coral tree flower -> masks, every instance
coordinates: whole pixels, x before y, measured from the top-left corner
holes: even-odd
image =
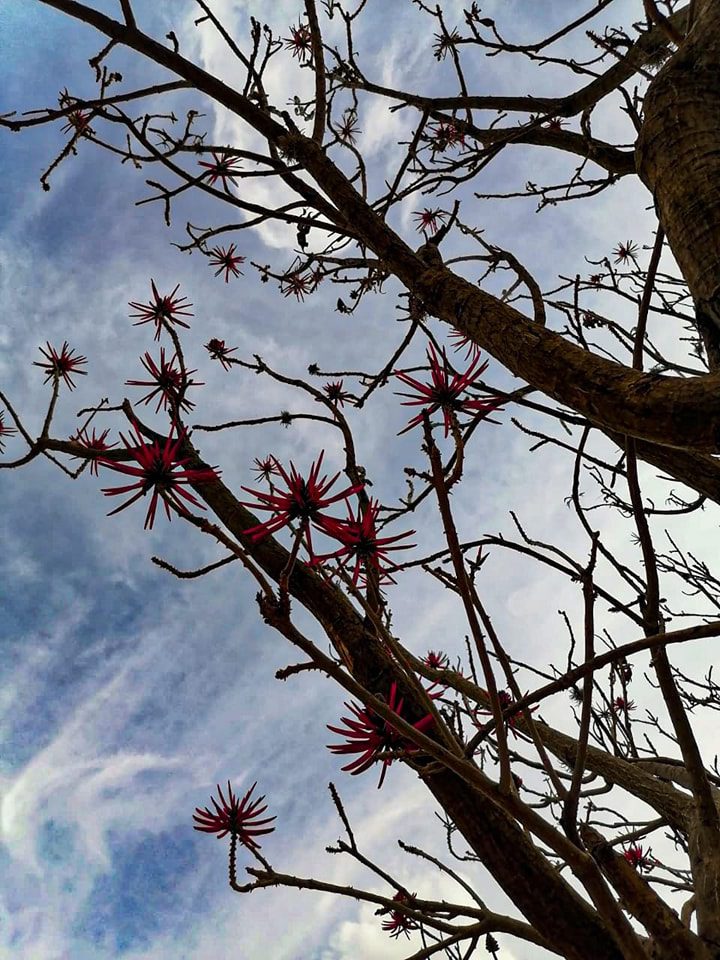
[[[312,557],[313,550],[310,533],[310,523],[318,525],[324,518],[321,511],[336,502],[346,499],[363,488],[363,483],[355,484],[332,496],[326,496],[341,473],[336,473],[329,481],[326,475],[320,478],[320,471],[324,455],[324,450],[312,465],[307,480],[298,472],[291,461],[289,475],[278,461],[273,458],[278,473],[286,485],[287,490],[268,493],[245,487],[241,488],[256,497],[260,503],[243,503],[256,510],[267,510],[275,515],[268,520],[242,532],[256,542],[275,533],[292,522],[299,521]]]
[[[84,427],[82,431],[78,431],[77,435],[71,438],[87,449],[90,457],[90,473],[98,477],[98,468],[97,455],[118,445],[115,443],[107,444],[106,439],[109,433],[109,428],[103,431],[101,435],[97,436],[93,427],[92,437],[88,437],[87,428]],[[73,459],[80,459],[80,455],[73,455]]]
[[[227,786],[228,798],[224,797],[221,787],[217,785],[220,804],[211,795],[211,801],[215,809],[214,813],[207,808],[197,808],[193,818],[197,822],[193,829],[208,833],[216,833],[218,839],[222,839],[229,833],[237,838],[245,846],[254,851],[261,846],[254,838],[272,833],[275,828],[266,826],[276,819],[275,816],[258,819],[267,809],[267,805],[262,805],[265,796],[250,800],[257,783],[254,783],[240,801],[234,793],[228,780]]]
[[[381,578],[395,582],[388,572],[398,568],[386,558],[389,551],[413,548],[414,544],[396,545],[398,541],[414,534],[414,530],[390,537],[377,537],[376,524],[379,508],[379,502],[370,500],[361,513],[355,515],[348,504],[349,519],[343,520],[325,516],[318,520],[318,526],[325,534],[339,541],[343,546],[332,553],[312,558],[311,564],[318,565],[332,559],[338,559],[342,568],[354,561],[352,577],[353,586],[357,585],[361,570],[372,567],[379,573]],[[383,563],[388,563],[389,567],[383,567]]]
[[[145,397],[141,398],[140,403],[148,404],[155,396],[159,394],[157,406],[155,413],[159,412],[161,405],[165,410],[171,401],[177,401],[179,396],[190,386],[205,385],[188,379],[196,370],[183,371],[175,366],[178,354],[174,353],[171,359],[167,360],[165,354],[165,349],[161,347],[160,352],[160,366],[156,364],[149,352],[145,353],[144,358],[140,358],[145,368],[154,380],[150,381],[127,380],[125,384],[153,388]],[[189,412],[196,405],[183,396],[179,403],[180,409]]]
[[[407,393],[400,393],[396,395],[410,397],[402,405],[424,406],[429,416],[439,410],[443,413],[446,438],[449,434],[453,415],[459,412],[489,412],[498,408],[501,402],[497,397],[485,399],[461,399],[461,394],[477,380],[487,367],[487,361],[479,367],[480,355],[475,356],[465,373],[456,373],[451,376],[444,348],[440,359],[431,343],[427,351],[432,383],[424,384],[401,371],[394,371],[397,377],[416,391],[415,395]],[[420,413],[409,421],[408,425],[398,435],[405,433],[422,422],[424,414]]]
[[[323,391],[331,402],[337,406],[344,406],[345,401],[351,400],[351,395],[343,389],[344,383],[343,379],[336,381],[330,381],[323,386]]]
[[[40,346],[40,352],[46,357],[48,362],[34,361],[32,365],[36,365],[47,371],[46,383],[52,378],[63,379],[71,391],[75,386],[71,374],[87,375],[87,371],[77,369],[79,365],[87,364],[85,356],[73,356],[74,350],[68,350],[68,342],[64,341],[59,355],[55,348],[51,347],[49,342],[46,342],[47,351]]]
[[[344,704],[351,712],[354,717],[342,717],[343,728],[326,725],[330,731],[346,738],[345,743],[328,745],[331,752],[339,755],[356,754],[360,755],[340,769],[355,775],[364,772],[381,759],[381,755],[402,750],[410,752],[417,750],[416,746],[401,736],[393,726],[373,711],[353,702]],[[389,709],[402,717],[403,699],[398,697],[397,683],[392,682],[388,704]],[[412,725],[420,732],[426,732],[434,723],[433,717],[428,714]],[[390,756],[382,756],[382,769],[378,785],[378,790],[382,786],[387,770],[394,758]]]
[[[105,488],[101,491],[107,496],[120,495],[137,489],[136,494],[107,515],[112,516],[152,491],[144,528],[152,530],[159,497],[163,500],[167,517],[171,520],[171,505],[182,515],[188,515],[188,511],[179,497],[204,510],[205,508],[192,494],[181,488],[181,484],[210,482],[219,478],[215,468],[180,470],[191,458],[178,458],[178,451],[185,434],[185,429],[174,441],[172,435],[175,428],[174,423],[163,447],[158,439],[149,445],[144,441],[137,427],[132,424],[139,446],[135,445],[120,434],[126,448],[137,462],[136,466],[98,456],[98,461],[102,466],[137,478],[136,482],[122,487]]]
[[[453,330],[448,336],[455,341],[453,348],[454,352],[459,352],[461,349],[466,348],[464,359],[467,363],[467,361],[480,355],[480,347],[467,336],[458,330]]]
[[[644,850],[640,845],[632,845],[623,851],[623,856],[630,865],[637,870],[641,871],[651,871],[654,865],[654,861],[651,855],[651,848]]]
[[[285,39],[285,45],[286,49],[291,50],[293,57],[297,57],[303,63],[306,57],[310,55],[312,48],[311,34],[309,26],[300,23],[296,26],[290,26],[290,32],[291,36]]]
[[[446,669],[449,665],[449,656],[443,652],[430,650],[423,659],[423,662],[429,667],[436,669]]]
[[[230,273],[237,278],[242,272],[238,267],[245,262],[246,257],[240,255],[235,253],[236,245],[232,244],[227,248],[221,247],[217,247],[211,250],[210,266],[218,267],[214,276],[218,276],[225,271],[225,283],[229,281]]]
[[[213,337],[204,347],[209,351],[211,358],[219,360],[225,370],[230,370],[231,362],[228,358],[231,353],[236,351],[238,348],[229,348],[225,346],[225,341]]]
[[[442,222],[445,218],[446,214],[442,210],[438,209],[425,208],[412,214],[413,218],[417,221],[416,228],[418,231],[427,232],[434,234],[438,229],[439,225],[438,221]]]
[[[153,295],[153,301],[147,304],[136,302],[130,302],[129,305],[139,312],[129,315],[140,318],[134,326],[153,321],[156,325],[155,340],[159,340],[164,323],[173,323],[189,329],[189,325],[179,318],[183,316],[194,316],[187,308],[191,306],[186,297],[175,297],[179,287],[178,283],[170,295],[160,296],[153,279],[151,279],[151,287]]]
[[[390,918],[382,923],[382,929],[390,934],[391,938],[398,938],[402,934],[409,938],[410,931],[418,929],[418,924],[414,919],[399,911],[394,910],[390,912]],[[403,890],[399,890],[392,899],[395,901],[412,907],[416,894],[410,894]]]
[[[0,410],[0,453],[4,452],[4,442],[3,438],[12,435],[17,434],[17,429],[8,425],[4,422],[5,412]]]
[[[207,173],[203,174],[203,177],[208,179],[209,184],[212,186],[219,180],[221,181],[225,191],[229,192],[228,185],[228,181],[234,184],[240,172],[237,168],[240,159],[230,154],[211,151],[213,162],[199,161],[199,165],[207,169]]]

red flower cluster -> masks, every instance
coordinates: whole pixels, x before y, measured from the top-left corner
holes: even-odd
[[[316,287],[318,282],[312,274],[302,274],[295,272],[286,276],[282,282],[281,291],[285,297],[294,295],[298,301],[303,301],[305,294],[313,292]]]
[[[171,505],[182,515],[187,515],[188,511],[179,497],[202,509],[206,509],[193,495],[181,488],[181,484],[210,482],[219,478],[215,468],[179,470],[191,458],[178,458],[178,451],[185,434],[184,430],[174,441],[172,435],[176,424],[172,425],[170,433],[162,447],[160,441],[155,441],[150,445],[146,444],[137,427],[133,424],[138,443],[138,447],[119,434],[126,448],[137,462],[138,467],[98,456],[97,460],[104,467],[138,478],[134,483],[120,487],[102,489],[106,497],[137,490],[136,494],[107,515],[113,515],[124,509],[152,490],[152,494],[144,525],[144,529],[152,529],[159,497],[163,500],[167,517],[171,520]]]
[[[218,276],[225,271],[225,282],[228,283],[231,272],[237,278],[242,272],[238,267],[245,262],[247,257],[235,254],[236,244],[230,244],[229,248],[221,247],[216,247],[210,251],[211,257],[209,262],[211,266],[218,267],[214,276]]]
[[[189,329],[189,325],[178,317],[183,316],[194,316],[186,309],[193,304],[186,302],[188,298],[175,296],[179,288],[178,283],[170,295],[160,296],[152,278],[151,287],[154,300],[147,304],[136,302],[130,302],[129,305],[139,312],[129,315],[140,318],[135,326],[152,321],[156,324],[155,341],[159,340],[162,328],[165,323],[173,323]]]
[[[438,209],[424,208],[423,210],[413,213],[413,218],[417,221],[416,228],[418,231],[434,233],[438,230],[439,225],[438,221],[442,222],[445,219],[446,215],[442,210]]]
[[[211,151],[213,159],[212,163],[204,161],[199,161],[199,165],[207,169],[207,173],[203,174],[203,178],[207,178],[210,185],[214,186],[217,181],[220,180],[225,191],[229,192],[228,185],[228,181],[234,184],[236,179],[239,175],[239,171],[237,167],[240,158],[226,153],[220,154],[215,151]]]
[[[449,664],[449,657],[444,653],[440,651],[435,651],[429,650],[422,662],[433,669],[446,669]]]
[[[336,405],[344,406],[345,401],[351,399],[351,395],[343,389],[344,381],[339,380],[329,382],[324,385],[323,390],[331,402]]]
[[[331,752],[341,755],[360,754],[356,758],[340,769],[357,775],[367,770],[380,759],[381,755],[402,750],[409,752],[415,751],[417,747],[399,734],[393,725],[371,710],[352,702],[345,704],[355,718],[342,717],[344,728],[327,725],[329,730],[346,738],[345,743],[328,745]],[[401,717],[403,708],[403,699],[398,697],[397,684],[392,682],[388,704],[389,709]],[[433,725],[433,717],[428,713],[425,717],[413,724],[414,728],[424,733]],[[382,769],[378,785],[378,789],[382,786],[387,770],[394,758],[390,756],[382,756]]]
[[[219,360],[225,371],[230,369],[231,363],[228,359],[229,355],[237,350],[237,348],[226,348],[225,341],[213,337],[204,347],[209,351],[211,358]]]
[[[4,452],[4,444],[3,437],[13,435],[17,433],[17,429],[6,424],[4,421],[5,412],[0,410],[0,453]]]
[[[312,46],[310,27],[300,22],[296,27],[290,27],[291,37],[284,40],[286,49],[291,50],[293,57],[297,57],[303,63],[306,57],[311,54]]]
[[[127,380],[125,384],[130,385],[155,388],[138,402],[148,404],[156,395],[160,394],[155,413],[159,413],[161,405],[165,410],[172,399],[176,401],[183,391],[191,386],[204,385],[203,383],[190,380],[189,376],[197,370],[185,371],[184,377],[182,370],[175,367],[177,356],[175,352],[170,360],[166,360],[164,348],[160,348],[160,366],[158,367],[148,351],[141,360],[150,375],[154,377],[152,381]],[[183,396],[179,404],[180,409],[189,412],[196,405]]]
[[[320,556],[315,556],[310,560],[311,565],[320,565],[329,560],[339,560],[342,568],[354,561],[352,577],[353,586],[357,585],[362,568],[368,569],[372,567],[378,572],[381,580],[395,582],[388,572],[397,568],[387,560],[386,554],[390,551],[413,548],[414,544],[395,545],[398,541],[414,534],[414,530],[390,537],[377,537],[376,524],[380,503],[371,500],[364,508],[362,512],[355,515],[348,503],[349,519],[341,520],[329,517],[321,517],[318,521],[318,527],[327,535],[340,542],[342,546],[334,552]],[[384,567],[380,564],[388,562],[390,567]]]
[[[310,530],[311,522],[319,527],[324,518],[321,511],[333,503],[343,500],[362,489],[363,484],[355,484],[332,496],[326,496],[341,473],[337,473],[328,481],[327,476],[319,477],[324,454],[323,450],[311,467],[307,480],[298,472],[291,461],[289,475],[278,461],[272,458],[277,471],[286,485],[287,490],[268,493],[244,487],[241,488],[259,499],[260,503],[243,503],[256,510],[267,510],[274,514],[270,519],[244,531],[255,542],[275,533],[292,522],[299,521],[309,552],[313,553]]]
[[[410,917],[399,911],[390,911],[390,919],[383,921],[382,926],[383,930],[390,933],[391,938],[397,938],[402,934],[409,938],[410,931],[418,929],[418,923]],[[392,899],[395,901],[412,907],[416,894],[410,894],[403,890],[399,890]]]
[[[651,848],[644,850],[640,845],[632,845],[623,851],[623,856],[628,863],[637,870],[641,871],[650,871],[653,867],[655,862],[651,855]]]
[[[276,828],[265,826],[277,818],[273,816],[262,819],[258,819],[267,809],[267,805],[261,806],[264,796],[251,800],[251,795],[258,783],[254,783],[241,800],[234,796],[229,780],[227,785],[228,797],[226,801],[219,784],[217,788],[220,804],[211,796],[211,801],[215,809],[214,813],[207,808],[197,808],[193,818],[198,823],[193,827],[198,831],[217,834],[217,839],[222,839],[229,833],[237,837],[241,843],[253,851],[259,849],[260,845],[255,838],[272,832]]]
[[[91,458],[90,465],[90,471],[91,475],[98,476],[98,469],[97,454],[117,446],[116,442],[108,445],[105,441],[109,432],[109,428],[103,431],[100,437],[96,436],[94,427],[90,438],[87,433],[87,428],[83,428],[83,430],[78,432],[76,436],[70,438],[88,449]],[[73,455],[73,459],[80,459],[79,455]]]
[[[440,121],[438,125],[432,129],[433,140],[432,149],[436,151],[443,151],[448,147],[460,145],[465,146],[465,135],[453,121]]]
[[[397,377],[415,390],[416,394],[400,393],[396,395],[410,397],[402,405],[419,405],[425,407],[428,416],[441,409],[444,418],[445,438],[449,435],[453,415],[459,412],[471,412],[486,413],[499,408],[501,400],[495,397],[484,399],[461,399],[461,394],[477,380],[487,367],[487,361],[478,368],[480,357],[479,353],[475,356],[469,368],[462,374],[455,373],[451,376],[444,348],[442,352],[442,362],[431,343],[427,352],[432,382],[425,385],[402,371],[394,371]],[[422,422],[425,414],[421,413],[411,419],[407,425],[398,435],[405,433]]]
[[[62,346],[60,354],[46,341],[47,351],[40,346],[40,352],[46,357],[48,362],[35,361],[32,365],[36,365],[47,371],[46,383],[52,378],[63,379],[71,390],[75,387],[71,374],[87,375],[87,371],[77,369],[79,365],[87,364],[85,356],[73,356],[74,350],[68,350],[68,344],[66,340]]]
[[[454,352],[458,352],[465,347],[466,351],[464,358],[466,362],[472,358],[480,356],[480,347],[466,335],[462,334],[460,330],[453,330],[449,335],[450,339],[455,340]]]

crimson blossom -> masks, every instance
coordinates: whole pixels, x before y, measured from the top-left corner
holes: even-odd
[[[134,326],[140,325],[152,321],[156,324],[155,340],[159,341],[162,328],[165,322],[176,324],[189,330],[189,324],[178,318],[182,316],[194,316],[186,309],[191,306],[186,297],[175,297],[179,287],[179,283],[169,295],[161,296],[151,278],[151,287],[153,295],[153,301],[147,304],[132,301],[128,304],[139,312],[129,315],[140,318]]]
[[[238,267],[245,262],[246,257],[235,253],[236,245],[231,243],[227,248],[221,247],[217,247],[211,250],[211,258],[209,262],[211,266],[218,267],[214,276],[218,276],[225,271],[225,283],[228,283],[231,272],[237,278],[242,272]]]
[[[219,360],[224,370],[229,370],[231,365],[232,359],[228,359],[230,354],[236,351],[238,348],[229,348],[225,346],[225,341],[217,338],[212,338],[204,347],[209,351],[211,358]]]
[[[139,445],[135,446],[120,433],[121,438],[126,448],[140,466],[134,466],[100,456],[96,459],[102,466],[138,478],[136,482],[122,487],[105,488],[101,491],[107,496],[127,493],[135,489],[139,492],[107,515],[112,516],[127,507],[152,490],[152,494],[143,529],[152,529],[159,496],[163,501],[168,520],[172,519],[170,508],[171,504],[181,515],[188,516],[188,511],[179,497],[204,510],[204,506],[191,494],[181,488],[181,484],[210,482],[219,479],[217,468],[178,470],[192,458],[178,458],[178,450],[185,436],[185,429],[174,441],[172,435],[176,426],[174,422],[162,448],[158,439],[150,445],[144,441],[136,425],[132,423]]]
[[[236,167],[239,162],[239,158],[231,154],[225,153],[221,154],[215,151],[211,151],[213,162],[199,161],[199,165],[207,169],[207,173],[203,174],[203,178],[207,178],[212,187],[217,181],[221,179],[224,190],[228,193],[228,180],[235,185],[235,179],[239,176],[240,172]]]
[[[197,822],[193,829],[208,833],[216,833],[218,839],[222,839],[229,833],[238,838],[243,845],[254,851],[261,846],[254,838],[274,832],[275,827],[265,826],[276,819],[276,816],[258,819],[267,809],[267,805],[261,806],[264,796],[251,800],[251,795],[257,784],[256,781],[240,800],[234,795],[229,780],[227,784],[228,800],[224,797],[221,787],[217,785],[220,804],[211,795],[211,801],[215,809],[215,814],[207,808],[197,808],[193,818]]]
[[[413,743],[405,739],[390,723],[370,709],[353,702],[344,705],[350,710],[355,718],[343,717],[341,721],[346,727],[326,726],[330,731],[346,738],[346,743],[327,745],[331,752],[338,755],[355,754],[360,755],[340,769],[353,775],[361,774],[382,758],[382,769],[378,785],[380,790],[388,768],[395,757],[385,755],[403,750],[411,753],[418,749]],[[402,717],[404,699],[398,697],[397,682],[391,684],[388,706],[391,711]],[[417,730],[424,733],[433,725],[434,719],[430,713],[412,725]]]
[[[411,549],[415,544],[395,545],[398,541],[414,534],[414,530],[390,537],[377,537],[376,523],[380,507],[379,502],[370,500],[364,507],[362,513],[355,515],[348,503],[349,519],[343,520],[330,517],[323,517],[318,520],[318,525],[322,531],[342,544],[339,549],[329,554],[314,557],[311,561],[311,565],[319,565],[331,559],[338,559],[342,568],[354,560],[352,579],[353,586],[357,585],[361,570],[364,566],[366,573],[370,566],[379,573],[380,579],[395,582],[388,571],[397,569],[396,565],[388,561],[386,555],[389,551]],[[382,563],[389,563],[388,567],[383,567]]]
[[[307,55],[310,55],[312,49],[311,34],[309,26],[301,23],[296,26],[291,26],[290,29],[291,36],[285,40],[285,47],[292,52],[293,57],[297,57],[300,62],[304,62]]]
[[[382,922],[382,929],[390,934],[391,938],[398,938],[402,934],[409,938],[410,931],[418,929],[418,923],[413,919],[402,912],[393,909],[390,913],[390,918]],[[396,902],[412,907],[416,894],[410,894],[403,890],[399,890],[392,899]]]
[[[265,492],[243,487],[241,488],[259,499],[260,503],[242,503],[256,510],[266,510],[275,514],[268,520],[242,532],[256,542],[275,533],[295,520],[299,520],[311,558],[313,554],[310,529],[310,523],[318,524],[326,520],[321,511],[333,503],[344,500],[362,489],[363,483],[354,484],[341,492],[328,498],[327,493],[340,475],[339,471],[329,481],[326,475],[320,478],[320,471],[324,455],[323,450],[311,467],[307,480],[299,473],[291,461],[289,475],[274,457],[273,461],[278,473],[287,486],[286,491]]]
[[[426,411],[429,416],[441,409],[444,419],[445,437],[449,436],[453,415],[459,412],[472,412],[485,413],[499,408],[501,401],[497,396],[486,399],[461,399],[461,394],[476,381],[488,366],[488,360],[478,368],[480,353],[476,355],[465,373],[455,373],[450,378],[450,371],[444,347],[442,351],[442,363],[431,343],[427,351],[432,383],[424,384],[401,371],[393,371],[397,377],[416,391],[416,395],[398,392],[398,396],[410,397],[402,405],[421,405],[427,409],[411,419],[406,426],[398,435],[405,433],[422,422]]]
[[[3,438],[18,433],[17,429],[4,423],[5,412],[0,410],[0,453],[4,452],[4,442]]]
[[[632,845],[623,851],[623,856],[628,863],[634,868],[640,872],[652,870],[655,862],[651,854],[651,848],[644,850],[640,845]]]
[[[190,380],[189,376],[197,370],[183,371],[175,367],[177,356],[175,352],[169,361],[165,355],[165,349],[161,347],[160,352],[160,363],[159,368],[148,351],[140,359],[148,373],[153,377],[153,381],[126,380],[127,385],[150,387],[155,388],[138,402],[148,404],[155,396],[159,394],[157,406],[155,413],[159,412],[161,405],[165,410],[171,401],[177,401],[179,395],[190,386],[204,385],[203,383]],[[196,405],[183,396],[179,403],[179,408],[188,412]]]
[[[79,365],[87,364],[87,359],[83,356],[73,356],[74,350],[68,350],[68,344],[65,340],[59,353],[46,341],[47,351],[40,346],[40,352],[46,357],[48,362],[34,361],[32,365],[36,365],[47,371],[46,383],[53,377],[58,380],[62,378],[67,384],[70,390],[74,389],[75,385],[70,374],[87,375],[87,371],[77,369]]]
[[[93,427],[92,437],[88,437],[87,428],[78,431],[77,435],[71,438],[86,448],[90,457],[90,471],[91,475],[98,476],[98,466],[97,455],[103,451],[108,450],[118,445],[116,443],[106,444],[106,439],[109,433],[109,428],[105,430],[98,437]],[[73,455],[72,459],[80,459],[80,455]]]
[[[434,233],[437,232],[439,225],[438,221],[442,222],[445,218],[446,214],[442,210],[438,209],[425,208],[412,214],[413,218],[417,221],[416,228],[418,231]]]

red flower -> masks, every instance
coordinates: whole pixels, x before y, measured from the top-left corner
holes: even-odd
[[[337,135],[339,139],[346,143],[354,144],[360,131],[357,125],[357,114],[354,109],[349,108],[344,111],[342,119],[337,128]]]
[[[218,268],[214,276],[219,276],[224,270],[225,274],[225,282],[229,282],[229,277],[231,273],[237,278],[242,273],[238,266],[245,262],[246,257],[234,253],[237,245],[231,244],[228,248],[220,247],[215,248],[210,251],[211,254],[210,265]]]
[[[5,412],[0,410],[0,453],[4,452],[4,444],[3,437],[13,435],[17,433],[17,429],[4,423]]]
[[[198,831],[217,834],[218,839],[224,838],[228,833],[238,837],[241,843],[253,851],[259,849],[260,845],[254,838],[273,832],[275,828],[266,826],[277,818],[275,816],[262,819],[257,818],[267,810],[267,805],[261,806],[264,796],[251,800],[251,795],[257,784],[255,782],[240,801],[235,795],[228,780],[228,799],[226,800],[219,785],[217,787],[220,804],[211,796],[211,801],[215,809],[215,814],[207,808],[197,808],[193,818],[198,823],[193,827]]]
[[[376,522],[379,511],[379,503],[371,500],[364,508],[362,516],[353,514],[352,508],[348,505],[349,520],[341,520],[330,517],[323,517],[318,520],[318,525],[323,532],[342,543],[341,547],[333,553],[315,557],[311,561],[311,565],[319,565],[331,559],[339,559],[343,568],[354,559],[352,582],[356,587],[362,567],[373,567],[380,575],[381,579],[386,579],[390,582],[395,582],[387,571],[397,569],[396,565],[389,563],[389,568],[384,568],[380,565],[387,562],[386,554],[390,551],[413,548],[414,544],[390,546],[398,541],[414,534],[414,530],[398,535],[389,537],[377,537]]]
[[[61,377],[72,391],[75,386],[70,374],[87,375],[87,371],[77,370],[78,366],[88,362],[84,356],[73,356],[74,350],[68,350],[68,344],[66,340],[62,346],[60,354],[46,341],[47,351],[40,346],[39,350],[50,361],[46,363],[36,361],[32,363],[48,371],[44,384],[54,377],[58,381]]]
[[[89,126],[89,113],[78,109],[67,114],[67,121],[61,128],[61,132],[66,133],[74,130],[77,135],[86,134],[93,134]],[[60,107],[64,109],[74,104],[77,101],[65,90],[60,94],[59,101]]]
[[[418,923],[410,917],[399,911],[390,911],[390,919],[382,922],[382,929],[390,933],[391,938],[397,938],[402,934],[409,938],[410,931],[418,929]],[[392,899],[395,901],[412,907],[416,894],[410,894],[403,890],[399,890]]]
[[[403,392],[396,395],[411,397],[401,405],[420,405],[426,407],[427,414],[431,415],[441,409],[444,417],[445,437],[449,435],[453,414],[459,412],[487,412],[498,409],[500,402],[499,398],[461,400],[460,396],[487,368],[487,361],[476,369],[480,359],[479,353],[473,360],[470,366],[464,374],[453,374],[451,380],[445,350],[442,351],[442,365],[431,343],[427,353],[432,380],[431,384],[423,384],[401,371],[394,371],[397,377],[417,391],[418,397]],[[398,435],[408,431],[423,421],[423,412],[409,421],[408,425]]]
[[[412,215],[417,221],[416,229],[423,232],[428,231],[435,234],[438,228],[438,221],[443,221],[447,215],[439,209],[424,208],[422,211],[416,212]]]
[[[423,660],[424,664],[434,669],[446,669],[449,664],[449,657],[445,653],[438,651],[438,652],[430,650]]]
[[[412,751],[417,749],[414,744],[405,740],[390,723],[386,721],[373,711],[352,702],[344,704],[356,718],[342,717],[344,728],[327,725],[329,730],[346,738],[346,743],[327,745],[331,752],[341,755],[350,754],[359,754],[359,756],[341,769],[355,776],[367,770],[380,759],[380,755],[401,750]],[[393,682],[390,689],[389,710],[402,717],[403,702],[402,698],[398,699],[397,684]],[[432,726],[434,721],[432,715],[428,714],[412,726],[420,732],[424,732]],[[378,789],[382,786],[387,769],[393,761],[393,757],[383,756],[382,761],[382,769],[378,785]]]
[[[565,125],[566,125],[567,121],[559,117],[553,117],[548,120],[544,125],[547,129],[556,132],[562,130]]]
[[[650,871],[654,865],[654,859],[651,855],[651,847],[644,851],[642,847],[638,845],[633,845],[623,851],[623,856],[629,864],[637,870],[641,871]]]
[[[292,51],[293,58],[297,56],[300,61],[304,62],[306,57],[311,53],[312,47],[312,42],[310,28],[304,24],[300,23],[295,27],[290,27],[291,37],[285,39],[285,47]]]
[[[615,263],[625,263],[631,259],[635,262],[635,256],[638,249],[638,245],[631,241],[627,241],[624,243],[619,243],[618,245],[612,252],[615,257]]]
[[[295,295],[297,300],[304,300],[305,293],[312,292],[311,284],[313,291],[318,284],[313,282],[314,278],[309,275],[303,275],[297,272],[288,275],[283,281],[284,287],[281,284],[281,291],[285,297],[291,295]]]
[[[165,356],[165,350],[161,346],[160,353],[160,368],[147,351],[141,361],[154,380],[148,381],[127,380],[125,384],[147,387],[154,387],[151,392],[141,399],[140,403],[149,403],[155,395],[160,394],[156,409],[157,414],[161,406],[166,409],[170,401],[175,400],[190,386],[205,385],[202,383],[190,380],[189,376],[197,370],[186,371],[184,377],[182,371],[174,366],[177,357],[175,352],[169,362]],[[180,410],[190,411],[196,405],[183,396],[179,403]]]
[[[228,180],[234,184],[236,179],[239,175],[239,171],[236,166],[239,162],[239,158],[227,153],[220,154],[215,151],[211,151],[214,162],[199,161],[200,166],[207,168],[207,173],[203,174],[203,178],[207,178],[212,187],[217,181],[221,179],[224,190],[228,193]]]
[[[95,430],[93,427],[92,437],[88,437],[87,428],[83,428],[83,430],[78,432],[76,436],[70,438],[88,449],[91,457],[90,464],[90,473],[98,477],[98,472],[97,453],[108,450],[118,445],[116,443],[108,444],[105,442],[109,432],[109,428],[103,431],[100,437],[96,436]],[[73,459],[80,459],[80,455],[73,455]]]
[[[194,316],[186,308],[193,305],[187,302],[185,297],[174,297],[180,285],[178,283],[170,295],[160,296],[153,280],[150,281],[154,300],[148,304],[142,304],[138,302],[130,302],[129,305],[139,311],[129,316],[140,318],[135,326],[152,321],[156,326],[155,341],[159,340],[162,327],[166,323],[175,323],[189,330],[189,325],[179,318],[179,316]]]
[[[355,484],[328,498],[327,493],[340,475],[339,471],[329,481],[325,475],[320,480],[319,476],[324,454],[323,450],[318,459],[312,466],[307,480],[300,475],[291,461],[289,475],[277,460],[273,458],[277,470],[288,488],[285,492],[268,493],[243,487],[241,488],[259,499],[260,503],[246,503],[242,504],[257,510],[266,510],[275,514],[270,519],[244,531],[255,543],[274,533],[298,519],[306,537],[306,542],[311,556],[313,552],[310,531],[310,523],[319,524],[324,518],[321,511],[331,504],[346,499],[363,488],[363,484]]]
[[[444,151],[448,146],[465,145],[465,135],[457,126],[454,121],[440,121],[438,125],[432,129],[433,138],[432,149],[438,151]]]
[[[101,491],[107,496],[126,493],[135,490],[139,492],[107,515],[113,515],[124,509],[152,490],[152,495],[144,525],[144,529],[152,529],[159,497],[163,500],[167,517],[171,521],[171,505],[180,513],[187,516],[188,512],[179,497],[202,509],[206,509],[193,495],[181,488],[181,484],[210,482],[219,478],[215,468],[175,470],[188,462],[190,458],[178,458],[178,449],[185,435],[185,430],[173,441],[172,435],[175,428],[174,422],[163,448],[157,439],[150,445],[146,444],[135,424],[132,425],[139,444],[137,448],[120,433],[121,440],[140,466],[134,466],[98,456],[98,461],[107,468],[138,478],[135,483],[115,488],[105,488]]]
[[[480,347],[467,336],[458,330],[453,330],[449,335],[450,338],[455,340],[456,342],[453,348],[454,352],[458,352],[464,347],[466,347],[466,352],[464,358],[465,362],[480,355]]]
[[[277,475],[279,472],[276,462],[272,456],[268,456],[263,459],[255,458],[254,461],[255,465],[254,472],[258,475],[258,479],[263,479],[270,483],[272,475]]]
[[[324,385],[323,390],[331,402],[336,405],[344,406],[344,402],[351,399],[351,395],[347,392],[343,390],[343,380],[329,382]]]
[[[211,357],[220,361],[225,371],[230,369],[231,363],[228,359],[229,354],[236,351],[238,348],[226,348],[224,340],[213,338],[204,346],[210,353]]]
[[[628,712],[635,710],[635,704],[633,700],[628,700],[621,696],[617,696],[612,703],[612,710],[617,713],[625,711]]]

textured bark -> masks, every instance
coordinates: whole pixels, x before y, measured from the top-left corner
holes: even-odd
[[[720,126],[720,7],[715,0],[698,3],[693,28],[685,42],[652,82],[644,101],[644,121],[636,147],[637,172],[651,191],[670,246],[693,295],[699,316],[698,323],[712,368],[720,363],[720,143],[717,136]]]

